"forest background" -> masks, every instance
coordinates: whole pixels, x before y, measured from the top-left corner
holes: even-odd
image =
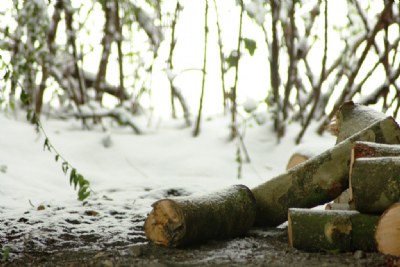
[[[317,133],[322,134],[340,104],[349,100],[376,107],[397,117],[400,105],[399,75],[400,7],[398,1],[388,0],[359,1],[355,0],[327,1],[318,0],[266,1],[213,1],[101,0],[97,1],[67,0],[49,1],[39,0],[29,1],[5,1],[0,10],[0,58],[0,106],[3,111],[25,110],[29,121],[41,128],[40,119],[44,116],[60,119],[75,118],[80,120],[84,129],[99,127],[106,129],[109,121],[131,127],[134,133],[141,134],[145,131],[136,122],[144,117],[148,125],[155,125],[160,117],[170,117],[182,121],[182,125],[193,128],[193,137],[199,136],[204,115],[223,113],[230,118],[229,140],[238,140],[237,162],[249,160],[243,138],[249,120],[261,125],[268,121],[272,123],[277,142],[284,136],[288,125],[294,123],[301,125],[294,141],[300,143],[311,123],[318,122]],[[74,172],[71,176],[74,183],[86,189],[84,178]],[[65,173],[76,170],[65,160],[62,164]],[[46,137],[45,146],[50,150],[54,148]],[[87,191],[83,189],[79,198],[85,198]]]

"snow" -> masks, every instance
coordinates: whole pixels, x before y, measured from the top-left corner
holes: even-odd
[[[259,102],[252,98],[246,98],[246,99],[243,103],[242,105],[244,109],[247,113],[251,113],[257,109]]]
[[[13,222],[28,220],[19,231],[34,240],[42,235],[46,229],[53,229],[51,233],[45,232],[57,239],[63,232],[63,226],[79,223],[79,227],[70,231],[82,233],[93,233],[107,235],[106,242],[144,242],[143,237],[134,239],[141,230],[143,219],[151,209],[151,204],[158,199],[168,197],[177,193],[181,195],[200,194],[220,189],[235,184],[242,184],[253,187],[283,172],[290,156],[289,151],[295,149],[294,140],[300,129],[296,124],[290,124],[286,135],[277,146],[276,136],[272,131],[272,121],[260,126],[256,124],[251,127],[247,127],[244,142],[251,158],[251,163],[244,163],[242,169],[242,179],[237,179],[236,147],[238,143],[228,141],[230,120],[229,116],[213,116],[203,121],[200,137],[192,138],[192,128],[182,128],[183,121],[159,119],[159,124],[148,128],[145,118],[137,118],[137,124],[146,132],[142,135],[135,135],[130,128],[113,127],[110,121],[104,120],[107,132],[100,129],[83,130],[81,123],[76,120],[61,121],[44,119],[42,123],[51,142],[61,155],[67,159],[91,184],[94,193],[85,205],[78,201],[76,193],[69,184],[69,177],[64,176],[61,167],[61,163],[54,160],[55,154],[43,150],[44,138],[36,132],[34,127],[21,119],[17,119],[0,112],[0,229],[5,221]],[[319,144],[320,148],[334,145],[334,137],[327,135],[321,137],[313,134],[312,127],[304,140],[304,144]],[[23,244],[21,240],[14,240],[13,249]],[[85,215],[92,210],[98,212],[100,216],[91,216]],[[45,210],[37,210],[38,205],[44,205]],[[101,242],[95,242],[99,247]]]

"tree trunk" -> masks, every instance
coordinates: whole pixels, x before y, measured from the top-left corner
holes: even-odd
[[[153,209],[146,219],[144,226],[144,230],[147,238],[157,244],[173,247],[213,239],[221,239],[234,237],[244,235],[254,222],[256,214],[256,206],[254,197],[251,192],[246,186],[240,185],[235,185],[223,191],[204,196],[172,199],[163,199],[156,202],[152,205]]]
[[[375,234],[375,237],[378,251],[384,254],[387,254],[395,256],[400,256],[400,227],[399,229],[400,221],[400,203],[396,203],[386,210],[379,220]]]
[[[336,145],[336,146],[292,169],[283,174],[272,179],[260,185],[252,190],[257,202],[257,211],[256,224],[264,226],[276,226],[286,221],[288,209],[292,207],[309,208],[329,202],[339,196],[348,186],[349,167],[352,145],[355,141],[361,140],[381,143],[398,144],[400,139],[400,130],[397,124],[392,117],[387,117],[374,123],[368,127]]]
[[[315,251],[342,252],[359,250],[366,251],[375,251],[376,247],[374,237],[375,229],[380,216],[362,214],[356,211],[329,211],[302,209],[289,209],[288,218],[288,238],[290,246],[299,249],[309,251]]]
[[[366,213],[374,213],[379,214],[385,211],[390,206],[400,200],[400,157],[377,157],[375,158],[359,158],[355,159],[351,169],[350,178],[350,188],[352,204],[356,210]]]

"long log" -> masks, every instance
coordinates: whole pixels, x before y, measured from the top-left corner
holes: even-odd
[[[400,256],[400,203],[396,203],[390,207],[384,212],[380,218],[376,229],[375,236],[378,251],[384,254],[396,256]]]
[[[355,209],[361,212],[368,213],[373,213],[380,214],[385,211],[388,207],[400,200],[400,157],[377,157],[373,158],[356,158],[352,166],[350,176],[350,189],[352,201],[351,202]]]
[[[254,197],[251,191],[245,185],[235,185],[224,190],[197,197],[185,197],[173,199],[163,199],[156,202],[152,205],[153,209],[148,216],[144,225],[144,230],[147,238],[156,244],[172,247],[180,246],[212,239],[224,239],[244,235],[253,224],[256,214],[256,206]]]
[[[256,225],[265,226],[276,226],[286,221],[288,209],[292,207],[305,208],[310,208],[331,201],[340,195],[348,186],[349,167],[352,145],[356,141],[360,140],[381,143],[396,144],[400,144],[400,130],[397,124],[392,117],[386,117],[375,122],[366,128],[319,155],[310,159],[282,174],[252,189],[252,191],[256,199],[257,205]]]
[[[299,209],[289,209],[288,216],[288,240],[290,246],[302,250],[313,252],[317,251],[338,252],[345,252],[358,250],[367,251],[376,251],[375,238],[374,240],[375,229],[380,216],[362,214],[356,211],[319,210]]]

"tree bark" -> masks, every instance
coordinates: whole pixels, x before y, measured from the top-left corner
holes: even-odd
[[[352,151],[352,161],[353,161],[358,158],[381,157],[387,157],[400,156],[400,145],[390,144],[391,145],[369,142],[358,141],[354,143]]]
[[[299,249],[309,251],[313,251],[343,252],[359,250],[366,251],[376,251],[376,246],[374,237],[375,229],[380,216],[362,214],[356,211],[340,211],[334,210],[327,211],[303,209],[289,209],[288,218],[288,238],[290,246]]]
[[[374,123],[368,127],[336,145],[336,146],[280,175],[258,186],[252,190],[257,202],[257,211],[256,224],[263,226],[276,226],[286,221],[288,209],[293,207],[304,208],[309,208],[326,203],[336,198],[348,187],[349,165],[351,154],[352,144],[356,141],[361,140],[381,143],[396,144],[400,143],[400,130],[397,124],[392,117],[387,117]]]
[[[356,210],[366,213],[374,213],[379,214],[385,211],[390,206],[400,200],[400,157],[378,157],[374,158],[355,158],[350,175],[350,188],[352,204]]]
[[[339,111],[335,114],[334,124],[331,126],[333,133],[337,136],[336,145],[356,133],[367,127],[377,121],[383,119],[388,116],[381,112],[375,110],[363,105],[356,104],[351,101],[345,103],[341,106]]]
[[[378,251],[385,254],[396,256],[400,256],[400,227],[399,229],[400,221],[400,203],[396,203],[386,210],[380,218],[376,228],[375,237],[376,242]]]
[[[224,190],[206,196],[159,200],[152,205],[153,209],[148,216],[144,225],[144,230],[148,239],[157,244],[173,247],[199,242],[212,239],[221,239],[234,237],[244,235],[253,224],[256,214],[256,206],[254,197],[250,190],[245,186],[241,185],[235,185]]]

